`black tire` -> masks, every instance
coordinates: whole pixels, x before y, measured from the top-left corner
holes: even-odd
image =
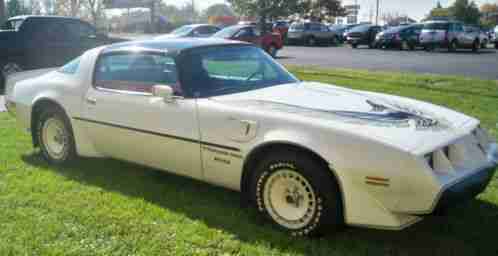
[[[251,186],[252,196],[259,212],[267,217],[280,229],[294,236],[317,236],[339,230],[344,224],[342,199],[339,186],[328,167],[299,150],[287,149],[272,153],[259,163],[251,180]],[[294,181],[293,188],[286,188],[281,197],[278,192],[283,190],[273,190],[271,186],[276,183],[277,179],[290,179],[290,183]],[[286,219],[273,207],[274,203],[282,212],[293,215],[300,212],[305,215],[294,220]],[[296,188],[306,186],[305,190]],[[283,206],[291,209],[283,210]],[[292,207],[298,208],[305,207],[299,210]],[[299,192],[304,192],[304,196]]]
[[[69,163],[76,158],[76,149],[73,132],[68,118],[64,112],[60,109],[56,107],[52,107],[42,110],[39,116],[38,122],[36,124],[36,134],[43,157],[51,164],[60,165],[65,165]],[[62,149],[60,154],[56,154],[51,151],[46,140],[48,136],[44,136],[44,129],[48,129],[46,124],[50,121],[51,122],[57,122],[64,134],[58,134],[60,142]],[[53,141],[58,140],[54,138]]]
[[[478,40],[474,41],[474,42],[472,46],[472,51],[474,52],[478,52],[480,47],[480,44]]]
[[[458,47],[458,43],[454,40],[448,45],[448,50],[449,52],[453,52],[456,51],[457,47]]]
[[[498,51],[498,42],[495,42],[495,49],[497,49]]]
[[[357,49],[358,47],[358,45],[357,44],[353,44],[351,45],[353,49]]]
[[[0,71],[0,95],[6,94],[5,93],[5,91],[6,81],[3,75],[3,73],[2,75]]]
[[[400,44],[399,50],[401,51],[410,50],[412,48],[409,42],[405,40],[403,40]]]
[[[487,49],[488,47],[488,41],[484,40],[481,44],[481,49]]]
[[[309,46],[316,46],[317,42],[315,38],[312,36],[311,36],[307,38],[306,41],[306,45]]]

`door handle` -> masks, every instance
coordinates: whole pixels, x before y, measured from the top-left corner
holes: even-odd
[[[86,100],[87,104],[92,105],[96,105],[97,104],[97,100],[93,98],[87,98]]]

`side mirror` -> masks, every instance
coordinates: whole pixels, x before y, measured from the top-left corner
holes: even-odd
[[[174,91],[172,87],[167,85],[155,85],[153,88],[152,94],[157,97],[164,98],[162,99],[166,102],[173,102],[176,98],[176,96],[174,96]]]

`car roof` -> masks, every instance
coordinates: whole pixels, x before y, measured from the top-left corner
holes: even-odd
[[[60,16],[54,16],[46,15],[48,16],[36,15],[21,15],[19,16],[15,16],[8,19],[9,20],[29,19],[33,18],[40,19],[59,19],[76,20],[81,21],[80,19],[72,17]]]
[[[103,49],[102,53],[106,53],[126,51],[158,51],[172,53],[178,53],[181,51],[196,48],[212,46],[222,46],[241,45],[245,45],[250,46],[251,44],[243,42],[216,38],[170,38],[162,40],[152,40],[132,41],[114,44],[107,47]]]

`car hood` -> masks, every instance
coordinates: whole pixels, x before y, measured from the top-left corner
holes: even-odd
[[[391,95],[360,91],[325,84],[310,82],[293,83],[247,92],[216,97],[210,99],[220,103],[248,110],[270,114],[286,115],[293,120],[302,119],[313,125],[327,126],[332,129],[338,129],[364,137],[377,140],[407,151],[416,151],[416,153],[433,150],[434,147],[441,146],[466,134],[476,127],[480,121],[446,108],[415,100]]]

